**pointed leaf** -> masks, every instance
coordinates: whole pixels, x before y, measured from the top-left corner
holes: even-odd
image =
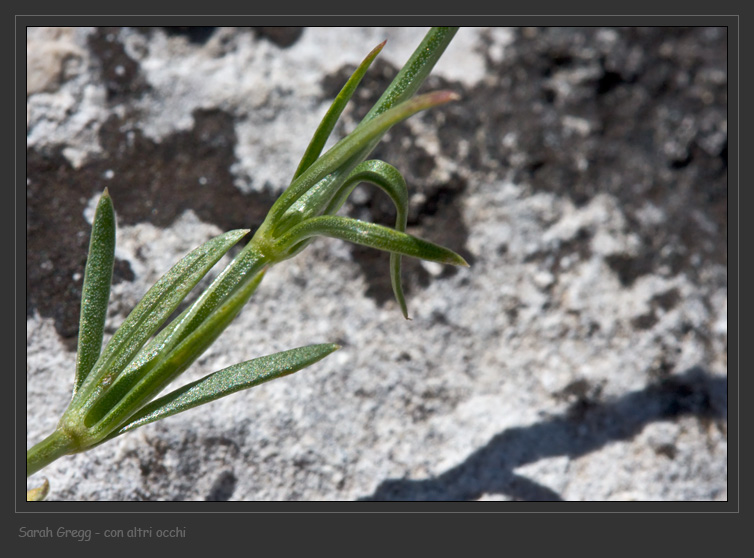
[[[133,358],[147,341],[178,306],[191,290],[221,257],[242,237],[247,234],[249,230],[234,230],[214,238],[194,250],[178,262],[150,289],[112,337],[97,361],[91,372],[72,402],[71,407],[76,406],[87,399],[90,394],[109,385]]]
[[[418,112],[458,99],[458,95],[451,91],[437,91],[412,98],[390,109],[362,125],[340,141],[312,164],[305,172],[294,181],[275,203],[268,214],[263,227],[268,224],[274,228],[272,232],[279,234],[285,230],[280,226],[281,218],[296,200],[327,175],[344,166],[345,162],[351,162],[350,168],[346,168],[343,180],[368,154],[364,147],[377,142],[392,126]],[[361,159],[355,160],[357,154]],[[336,183],[335,190],[340,185]]]
[[[369,53],[343,87],[334,100],[316,131],[294,175],[294,179],[301,175],[319,156],[337,121],[370,65],[385,45],[385,40]]]
[[[445,264],[457,265],[468,267],[467,263],[461,256],[450,250],[430,242],[396,230],[380,225],[349,218],[337,216],[321,216],[312,218],[294,227],[279,240],[282,252],[286,248],[313,236],[327,236],[386,251]]]
[[[433,27],[427,33],[412,55],[396,76],[387,89],[361,122],[354,132],[376,117],[406,101],[417,92],[457,32],[459,27]],[[321,180],[338,185],[354,166],[346,167],[344,172],[339,172],[338,167],[345,166],[345,161],[332,167],[331,171],[324,172],[319,178],[309,182],[309,187]],[[360,154],[352,159],[357,163],[363,161],[375,147],[384,132],[372,137],[359,140],[361,147]],[[302,185],[301,190],[296,186],[297,194],[293,192],[291,196],[294,200],[309,188]],[[287,200],[279,205],[289,207],[293,204]],[[294,178],[298,178],[301,173],[297,172]],[[295,187],[292,183],[289,190]],[[285,227],[276,230],[284,231]],[[348,140],[350,136],[342,140]]]
[[[295,372],[313,364],[339,348],[336,344],[321,344],[302,347],[240,363],[211,374],[199,380],[186,385],[155,400],[137,413],[121,428],[112,434],[109,439],[144,425],[193,408],[231,394]]]
[[[368,122],[406,101],[417,92],[457,32],[459,27],[433,27],[427,33],[410,58],[396,76],[387,89],[353,132],[341,142],[351,139],[359,149],[348,158],[330,165],[330,169],[299,184],[293,184],[289,187],[290,199],[280,200],[275,205],[281,205],[281,212],[273,205],[274,219],[279,221],[279,226],[275,226],[275,230],[280,233],[285,232],[292,222],[299,222],[294,215],[282,217],[295,203],[291,201],[304,196],[303,192],[317,183],[318,191],[325,191],[331,188],[338,188],[345,178],[357,164],[367,158],[381,138],[384,132],[363,138],[354,134]],[[319,213],[310,213],[302,217],[307,218]]]
[[[364,118],[361,124],[365,123],[407,99],[417,92],[457,32],[459,27],[434,27],[429,30],[420,44],[377,102]]]
[[[92,225],[92,230],[83,283],[79,327],[78,347],[76,359],[76,369],[73,391],[74,395],[84,381],[99,357],[101,351],[113,269],[115,245],[115,215],[112,201],[106,188],[97,205]]]

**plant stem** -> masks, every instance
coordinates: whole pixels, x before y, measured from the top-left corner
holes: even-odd
[[[62,456],[76,452],[76,446],[72,438],[60,430],[55,430],[53,433],[38,443],[27,451],[27,477],[28,477]]]

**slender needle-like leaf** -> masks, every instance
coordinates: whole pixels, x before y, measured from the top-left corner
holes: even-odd
[[[339,348],[336,344],[321,344],[302,347],[240,363],[216,372],[171,392],[147,405],[131,418],[127,424],[112,434],[111,438],[152,422],[182,412],[225,396],[295,372],[313,364]]]
[[[283,215],[298,198],[328,174],[341,167],[355,155],[364,153],[364,144],[380,138],[394,125],[423,110],[441,105],[459,98],[457,94],[451,91],[437,91],[415,97],[402,103],[383,113],[361,126],[340,141],[312,164],[301,176],[294,181],[275,203],[268,214],[266,222],[271,223],[275,232],[282,232],[280,219]],[[346,176],[360,161],[354,161]]]
[[[70,405],[76,406],[86,400],[92,401],[88,396],[102,387],[109,385],[141,349],[144,344],[156,331],[177,307],[190,291],[218,260],[241,238],[248,233],[248,230],[234,230],[213,238],[187,255],[168,271],[149,291],[129,315],[108,343],[89,376]]]
[[[127,390],[148,373],[157,363],[159,356],[168,354],[176,346],[197,329],[205,320],[228,300],[239,290],[253,282],[257,286],[262,278],[260,274],[266,265],[266,260],[248,245],[215,279],[199,298],[161,331],[142,349],[121,374],[113,387]],[[251,293],[257,287],[252,287]]]
[[[115,214],[112,201],[106,188],[99,200],[94,216],[82,290],[77,357],[73,393],[75,394],[86,378],[99,357],[101,351],[113,270],[115,243]]]
[[[352,75],[335,98],[316,131],[294,175],[294,179],[301,175],[319,156],[339,117],[373,61],[385,45],[385,40],[369,53]]]
[[[327,236],[382,250],[435,262],[468,267],[467,262],[459,255],[448,249],[430,242],[396,230],[380,225],[340,216],[320,216],[308,220],[294,227],[278,241],[283,246],[292,246],[305,239],[315,236]]]
[[[85,418],[85,422],[93,435],[110,432],[136,411],[191,365],[217,338],[237,315],[256,289],[263,278],[263,273],[259,273],[247,284],[232,295],[171,351],[164,351],[151,369],[134,385],[131,381],[120,384],[116,382]]]
[[[389,127],[375,134],[365,134],[360,130],[369,122],[389,111],[405,104],[423,83],[457,32],[458,27],[434,27],[429,30],[421,43],[387,89],[354,131],[337,145],[347,144],[351,151],[337,162],[326,161],[328,156],[336,158],[340,155],[334,147],[316,162],[325,168],[321,171],[302,178],[299,182],[295,180],[270,211],[268,221],[272,223],[269,227],[277,234],[284,233],[294,224],[319,213],[316,203],[310,203],[314,198],[332,196],[332,191],[340,188],[355,166],[366,159]],[[285,257],[291,257],[302,250],[309,243],[303,243]],[[455,94],[444,92],[452,100],[459,98]],[[391,271],[395,273],[395,267],[391,265]],[[267,227],[263,225],[261,229],[266,231]]]
[[[367,114],[360,125],[365,123],[409,98],[416,93],[431,71],[457,32],[459,27],[433,27],[427,33],[422,41],[377,102]]]
[[[419,89],[457,32],[459,27],[434,27],[428,31],[421,44],[417,47],[409,60],[395,77],[391,84],[353,132],[342,141],[346,141],[368,122],[380,115],[406,101]],[[282,199],[277,202],[281,205],[288,204],[283,212],[287,215],[280,220],[274,230],[284,233],[290,223],[298,218],[307,218],[317,213],[304,210],[311,207],[307,187],[322,193],[339,188],[354,166],[367,158],[382,137],[383,132],[359,140],[360,144],[359,149],[348,158],[313,180],[299,185],[294,183],[289,187],[291,198],[299,200],[294,202]],[[272,215],[277,210],[273,205]],[[297,172],[296,178],[302,173]],[[286,214],[291,210],[291,215]]]

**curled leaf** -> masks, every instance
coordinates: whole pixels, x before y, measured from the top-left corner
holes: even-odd
[[[393,202],[396,208],[396,219],[395,230],[405,232],[407,224],[408,210],[408,190],[404,178],[396,168],[380,160],[370,160],[362,163],[355,168],[325,211],[329,215],[333,215],[337,212],[354,189],[359,183],[364,182],[376,185],[386,192]],[[396,299],[401,309],[404,318],[408,319],[408,312],[401,282],[401,255],[396,253],[390,253],[390,273],[392,288]]]

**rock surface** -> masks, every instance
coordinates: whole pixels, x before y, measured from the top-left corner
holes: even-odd
[[[413,117],[392,130],[373,155],[403,171],[411,192],[410,232],[453,248],[472,264],[461,271],[406,260],[403,274],[412,321],[405,321],[391,297],[386,255],[333,240],[318,240],[299,256],[274,268],[238,319],[186,375],[182,383],[242,360],[310,343],[336,341],[344,348],[309,369],[135,431],[84,454],[63,458],[28,480],[31,487],[44,475],[51,480],[50,500],[721,500],[727,499],[727,118],[726,32],[725,28],[462,28],[424,89],[450,88],[462,94],[461,101]],[[285,186],[319,120],[351,70],[375,44],[389,40],[335,131],[339,138],[367,111],[423,36],[425,29],[28,28],[27,41],[27,448],[50,432],[68,402],[73,379],[79,299],[92,213],[98,194],[108,186],[118,214],[118,245],[108,329],[110,335],[156,279],[191,248],[226,229],[256,227]],[[346,206],[349,215],[387,224],[394,218],[389,202],[377,191],[361,186]]]

